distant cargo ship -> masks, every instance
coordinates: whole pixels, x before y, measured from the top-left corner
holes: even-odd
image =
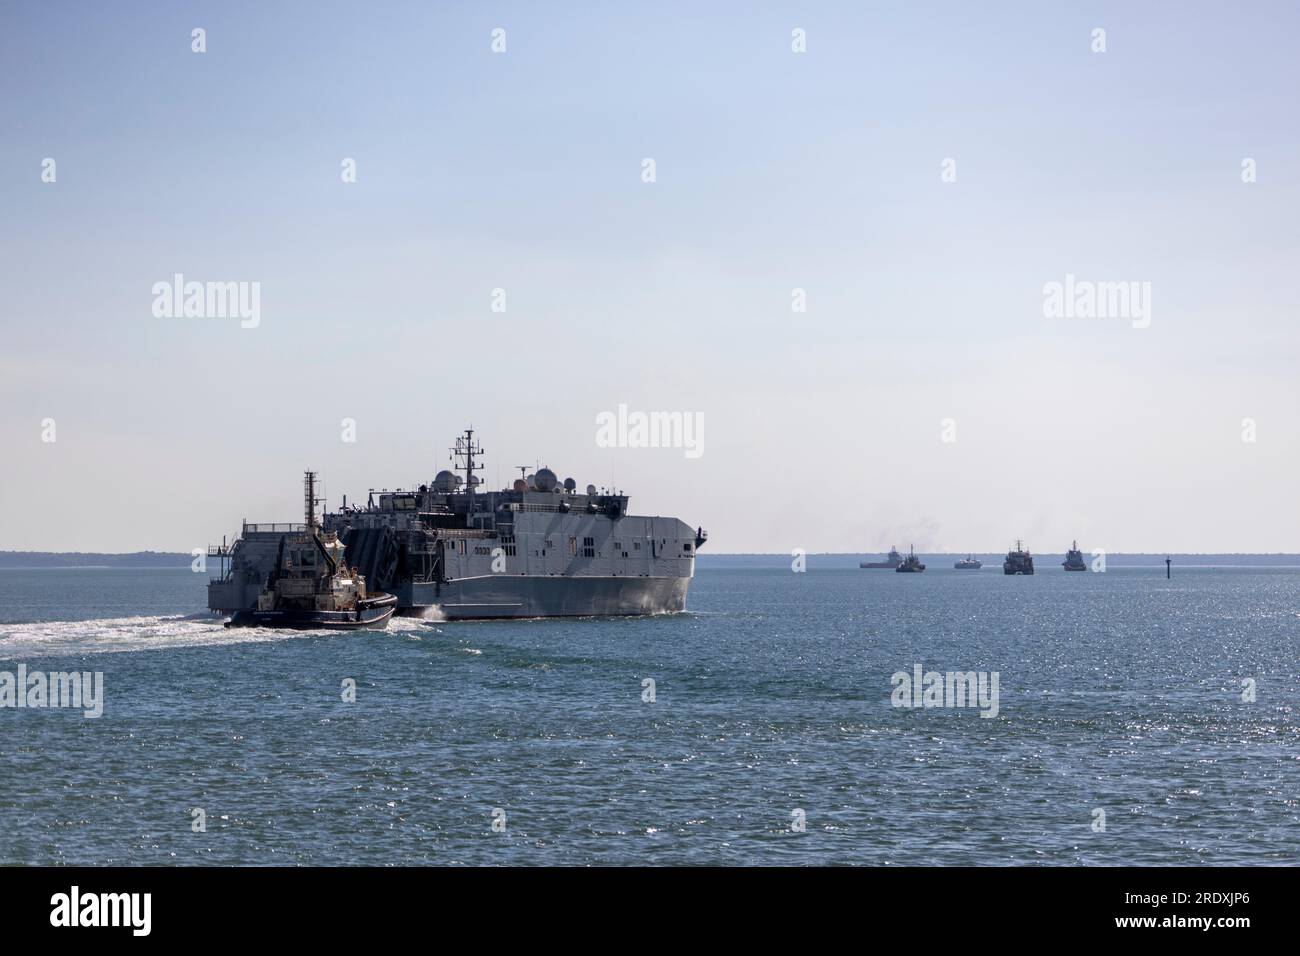
[[[1068,552],[1066,558],[1062,566],[1067,571],[1083,571],[1088,570],[1082,554],[1077,545],[1077,539],[1072,543],[1072,547]]]
[[[924,572],[926,567],[915,554],[913,548],[909,545],[909,554],[895,570],[899,573],[915,573]]]
[[[1034,575],[1034,570],[1032,556],[1027,550],[1023,549],[1021,541],[1017,540],[1015,549],[1008,552],[1003,564],[1004,575]]]
[[[982,568],[982,562],[969,554],[967,558],[958,560],[954,565],[954,568],[960,570],[977,570]]]
[[[897,570],[904,560],[894,545],[887,555],[886,560],[877,562],[869,561],[860,562],[860,568],[867,569],[882,569]]]

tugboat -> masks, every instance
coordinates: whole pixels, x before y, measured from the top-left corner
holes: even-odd
[[[1009,551],[1003,564],[1004,575],[1034,575],[1033,559],[1029,552],[1022,547],[1021,541],[1017,540],[1015,550]]]
[[[1065,560],[1062,566],[1067,571],[1083,571],[1087,570],[1081,551],[1077,548],[1077,539],[1072,543],[1072,547],[1068,552]]]
[[[898,570],[903,562],[903,558],[896,548],[896,546],[892,546],[885,561],[871,562],[873,561],[866,561],[860,562],[860,568],[867,569],[885,569]]]
[[[914,549],[909,545],[909,554],[895,570],[898,573],[916,573],[923,572],[926,567],[917,557],[914,553]]]
[[[260,593],[255,607],[235,611],[225,627],[252,626],[301,629],[352,629],[385,625],[396,609],[397,600],[394,595],[378,592],[368,594],[364,577],[348,568],[343,559],[344,546],[334,532],[321,532],[316,520],[315,472],[305,472],[306,524],[300,527],[290,525],[280,537],[275,562]]]
[[[973,555],[968,555],[967,558],[958,560],[954,565],[954,568],[960,570],[977,570],[982,568],[982,562],[978,559],[974,558]]]

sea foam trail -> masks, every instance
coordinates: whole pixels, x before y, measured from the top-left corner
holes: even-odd
[[[192,616],[146,616],[92,620],[0,625],[0,660],[193,647],[229,645],[274,641],[336,633],[331,631],[302,631],[256,628],[224,628],[222,617]]]

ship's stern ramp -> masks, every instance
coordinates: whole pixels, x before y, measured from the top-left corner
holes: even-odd
[[[400,556],[399,544],[392,530],[386,527],[370,528],[354,528],[347,529],[343,536],[344,559],[348,566],[359,571],[365,578],[368,591],[387,591],[396,586],[399,574]]]

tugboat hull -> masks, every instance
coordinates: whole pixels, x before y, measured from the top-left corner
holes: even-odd
[[[270,610],[249,609],[236,611],[225,627],[259,627],[307,630],[347,630],[385,626],[396,610],[397,600],[395,596],[386,594],[375,594],[358,602],[358,608],[350,610],[330,611],[293,609]]]

